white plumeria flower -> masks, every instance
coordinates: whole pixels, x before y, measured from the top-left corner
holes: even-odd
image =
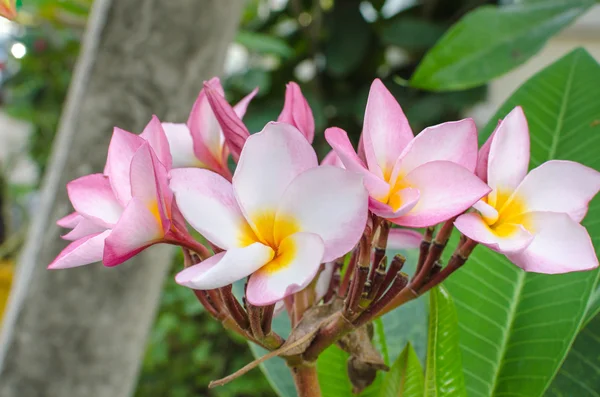
[[[332,261],[350,251],[357,243],[365,228],[368,212],[368,195],[360,175],[337,167],[319,166],[314,150],[300,131],[291,125],[283,123],[269,123],[262,131],[249,137],[244,145],[232,183],[211,171],[200,169],[180,169],[172,171],[171,186],[178,206],[189,223],[206,238],[224,251],[179,273],[176,278],[177,283],[196,289],[212,289],[222,287],[249,276],[246,299],[253,305],[269,305],[305,288],[315,276],[321,263]]]

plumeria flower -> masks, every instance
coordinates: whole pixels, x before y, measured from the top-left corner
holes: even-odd
[[[507,115],[481,149],[476,173],[492,188],[491,192],[473,207],[478,211],[462,215],[455,220],[455,225],[464,235],[505,255],[518,266],[527,271],[552,274],[591,269],[599,265],[588,233],[580,223],[587,212],[589,201],[600,191],[600,172],[574,162],[553,160],[545,163],[528,173],[530,143],[527,122],[522,109],[517,107]]]
[[[347,169],[364,175],[365,184],[370,194],[370,211],[401,226],[422,227],[434,225],[461,213],[490,191],[489,187],[473,174],[477,160],[477,131],[472,119],[450,122],[427,128],[415,138],[401,107],[379,79],[372,83],[365,114],[361,146],[364,151],[364,161],[355,152],[345,131],[334,127],[325,131],[326,138]]]
[[[249,131],[233,107],[227,102],[222,93],[222,88],[217,80],[212,79],[204,85],[207,98],[214,113],[223,131],[225,139],[235,161],[239,160],[238,159],[244,144],[250,135]],[[312,112],[298,85],[294,82],[287,84],[284,107],[278,118],[278,121],[287,123],[296,127],[306,138],[311,144],[314,137],[314,120]]]
[[[207,168],[220,174],[229,179],[231,175],[227,164],[229,153],[222,130],[209,103],[205,88],[200,93],[190,113],[187,123],[162,123],[167,137],[173,159],[173,168],[190,167]],[[255,89],[231,109],[236,118],[242,119],[250,102],[259,90]],[[224,92],[218,78],[214,78],[206,83],[213,94],[224,100]]]
[[[222,287],[249,276],[246,299],[253,305],[266,305],[274,303],[306,287],[315,276],[321,263],[328,262],[345,254],[355,246],[363,232],[367,218],[367,194],[360,175],[332,166],[318,166],[315,152],[304,136],[294,127],[287,123],[268,123],[262,132],[249,136],[240,155],[239,162],[231,183],[215,173],[200,169],[173,169],[170,186],[174,192],[177,204],[187,221],[210,242],[224,251],[179,273],[176,278],[177,283],[196,289],[212,289]]]
[[[177,220],[178,211],[172,207],[173,196],[168,186],[167,176],[170,165],[170,156],[167,142],[159,120],[154,117],[142,134],[146,138],[115,128],[109,149],[105,174],[94,174],[81,177],[69,183],[67,187],[69,198],[76,212],[65,217],[57,222],[60,226],[74,228],[63,238],[74,241],[63,250],[48,267],[52,269],[69,268],[93,263],[102,260],[106,266],[113,266],[121,263],[153,244],[161,242],[188,244],[191,239],[186,232],[183,219]]]
[[[18,9],[21,5],[21,0],[0,0],[0,16],[8,19],[13,20],[16,18]]]

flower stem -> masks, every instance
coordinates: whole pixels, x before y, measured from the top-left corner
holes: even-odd
[[[320,397],[322,396],[317,373],[316,365],[312,364],[308,365],[304,363],[297,366],[291,366],[290,368],[295,384],[298,396],[299,397]]]

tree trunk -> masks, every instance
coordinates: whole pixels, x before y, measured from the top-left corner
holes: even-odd
[[[153,321],[163,282],[173,251],[165,246],[154,247],[117,268],[109,269],[97,264],[70,270],[47,271],[46,267],[66,244],[59,237],[62,231],[53,222],[71,211],[65,188],[66,182],[85,174],[102,171],[113,125],[139,133],[154,113],[166,121],[185,121],[203,80],[220,72],[227,46],[234,36],[242,6],[242,0],[96,0],[89,19],[88,28],[65,106],[41,195],[41,203],[35,214],[22,255],[0,341],[0,397],[123,397],[131,395],[135,386],[149,328]]]

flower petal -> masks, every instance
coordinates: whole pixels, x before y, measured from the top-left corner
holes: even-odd
[[[501,122],[497,128],[490,149],[488,163],[487,183],[493,190],[488,199],[489,204],[497,208],[501,208],[504,202],[517,187],[527,174],[529,164],[530,144],[527,121],[521,107],[515,107]]]
[[[207,168],[196,156],[194,152],[194,145],[190,131],[186,124],[180,123],[162,123],[163,128],[169,144],[172,157],[172,168],[195,167],[202,167]]]
[[[315,124],[312,111],[307,101],[303,95],[298,84],[291,82],[286,85],[285,100],[283,110],[276,121],[288,123],[294,126],[305,136],[309,143],[312,143],[314,138]]]
[[[149,246],[159,242],[164,235],[163,229],[159,215],[147,206],[144,202],[134,196],[125,209],[119,221],[112,230],[110,236],[106,239],[103,260],[104,265],[110,267],[118,265],[132,257]]]
[[[273,258],[274,252],[271,248],[260,243],[254,243],[246,247],[240,248],[234,248],[215,255],[178,273],[175,279],[178,284],[186,286],[190,288],[202,290],[220,288],[246,277],[262,267]]]
[[[204,83],[204,91],[216,118],[223,132],[225,139],[234,159],[238,159],[245,142],[250,135],[248,130],[229,103],[227,102],[222,93],[222,88],[219,82],[214,80]]]
[[[528,214],[528,218],[533,226],[535,235],[533,240],[526,250],[517,254],[507,255],[512,262],[526,271],[540,273],[553,274],[587,270],[598,267],[598,261],[589,235],[586,229],[566,214],[547,212],[535,212]]]
[[[492,143],[495,137],[497,130],[501,123],[501,120],[495,129],[484,144],[480,149],[478,155],[477,165],[475,170],[475,174],[481,179],[485,182],[487,182],[488,167],[489,159],[489,155]]]
[[[454,223],[454,224],[460,232],[471,239],[476,241],[496,251],[503,253],[512,253],[522,251],[529,246],[534,237],[521,225],[515,224],[503,224],[495,230],[491,229],[479,214],[473,213],[469,213],[459,216]]]
[[[285,238],[281,243],[275,258],[250,276],[246,293],[246,297],[252,305],[261,306],[269,305],[303,289],[313,280],[320,266],[325,248],[322,240],[318,235],[311,233],[295,233]]]
[[[72,181],[67,184],[67,190],[69,198],[73,206],[78,213],[94,221],[98,224],[110,228],[117,222],[123,211],[122,205],[118,202],[112,189],[108,178],[101,174],[91,174]]]
[[[60,219],[56,222],[58,226],[65,228],[74,228],[83,218],[82,216],[75,211],[75,212],[72,213]]]
[[[415,169],[405,177],[404,181],[410,186],[419,190],[420,195],[419,202],[410,212],[402,216],[391,221],[401,226],[420,227],[432,226],[463,212],[484,196],[489,193],[490,188],[467,169],[449,161],[434,161],[425,164]]]
[[[417,205],[420,195],[418,189],[410,188],[404,188],[392,194],[387,205],[371,197],[369,199],[369,209],[378,216],[388,219],[396,218],[407,213]]]
[[[364,182],[371,196],[381,200],[388,195],[390,188],[389,184],[366,168],[363,162],[355,152],[346,132],[339,128],[334,127],[326,129],[325,133],[326,139],[340,159],[346,169],[361,174],[364,178]]]
[[[132,196],[141,201],[154,215],[160,222],[165,233],[170,227],[169,216],[173,195],[168,186],[168,173],[162,163],[160,163],[151,147],[147,144],[141,146],[132,159],[131,166],[131,177],[130,175]]]
[[[337,154],[334,150],[330,150],[326,156],[323,159],[320,164],[321,165],[328,165],[335,166],[341,168],[345,168],[344,164],[343,163]]]
[[[211,171],[200,169],[178,169],[171,172],[170,186],[174,193],[178,207],[186,220],[200,233],[212,243],[225,250],[248,245],[248,233],[252,236],[253,234],[243,215],[235,197],[232,185],[221,176]]]
[[[247,110],[247,108],[252,100],[256,95],[258,93],[259,89],[257,86],[256,88],[243,98],[235,105],[234,104],[233,109],[236,115],[242,120]]]
[[[318,279],[315,286],[315,294],[316,296],[315,301],[318,302],[326,295],[329,290],[335,267],[335,262],[329,262],[325,263],[323,269],[319,275]]]
[[[73,241],[93,234],[97,234],[102,232],[108,229],[102,225],[99,225],[95,222],[88,219],[82,217],[81,221],[68,233],[62,236],[63,239]]]
[[[436,126],[430,127],[425,129],[412,140],[400,155],[390,183],[393,185],[399,174],[406,175],[419,166],[428,162],[435,161],[450,161],[462,166],[470,171],[474,171],[476,164],[478,147],[476,126],[472,119],[465,119],[460,121],[443,123]]]
[[[313,233],[321,237],[325,246],[324,263],[333,260],[345,254],[355,246],[363,233],[366,224],[368,212],[368,194],[363,185],[361,175],[331,166],[323,166],[308,170],[301,174],[293,181],[285,192],[277,212],[274,231],[275,241],[281,241],[291,233],[298,231]]]
[[[114,192],[121,205],[125,206],[131,198],[130,177],[130,168],[131,160],[137,149],[144,144],[145,140],[139,136],[118,128],[114,128],[112,138],[109,146],[105,173],[108,177]]]
[[[394,250],[401,250],[414,249],[419,248],[420,244],[423,239],[423,234],[415,230],[404,229],[398,228],[392,228],[389,232],[388,239],[387,248]]]
[[[508,209],[515,200],[522,202],[519,206],[522,211],[514,211],[516,215],[523,212],[543,211],[568,213],[575,221],[580,222],[586,215],[589,201],[600,191],[600,172],[575,162],[554,160],[545,163],[531,171],[515,191],[514,198],[507,203]]]
[[[144,139],[149,142],[150,146],[154,151],[158,159],[168,171],[172,168],[172,158],[169,143],[161,122],[154,114],[151,120],[140,135]]]
[[[252,135],[248,140],[241,154],[233,180],[233,187],[242,210],[251,225],[256,226],[260,218],[264,216],[266,211],[273,215],[284,192],[297,175],[306,170],[317,166],[318,162],[314,150],[302,134],[294,127],[288,124],[271,122],[266,125],[262,132]]]
[[[87,236],[71,243],[60,253],[48,267],[48,269],[66,269],[85,265],[101,261],[102,259],[104,247],[104,241],[110,233],[110,230],[106,230],[105,232]]]
[[[371,86],[364,119],[363,134],[365,154],[369,169],[382,179],[389,180],[398,156],[413,138],[413,134],[409,124],[400,106],[396,100],[379,79],[375,79]]]
[[[492,224],[496,222],[499,218],[499,214],[497,210],[493,207],[488,204],[483,200],[480,200],[474,204],[473,207],[476,210],[481,214],[483,219],[488,223],[486,224]]]

